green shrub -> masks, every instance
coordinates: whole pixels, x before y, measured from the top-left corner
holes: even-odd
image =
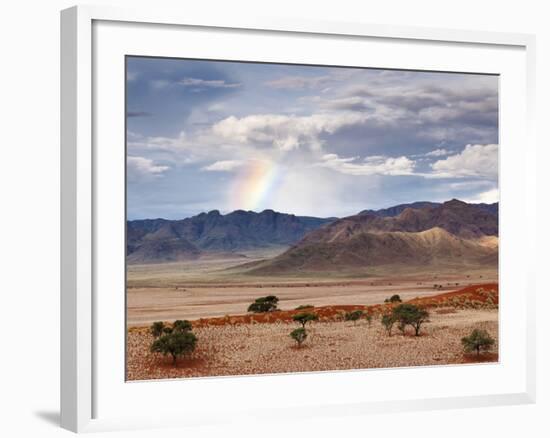
[[[419,336],[421,325],[426,322],[428,322],[429,314],[426,310],[412,304],[400,304],[392,310],[392,315],[394,319],[398,324],[400,331],[404,333],[406,326],[410,325],[415,330],[415,336]]]
[[[152,324],[150,328],[150,333],[156,338],[157,338],[162,335],[163,331],[165,327],[164,323],[161,321],[157,321]]]
[[[361,310],[353,310],[355,311],[347,312],[346,313],[344,317],[346,321],[353,321],[354,323],[360,319],[363,315],[365,313]]]
[[[276,296],[270,294],[269,296],[257,298],[254,303],[251,304],[248,308],[249,312],[259,313],[263,313],[272,311],[277,310],[277,304],[279,300]]]
[[[192,329],[192,324],[187,320],[176,320],[173,324],[173,332],[176,333],[181,333],[185,332],[193,330]]]
[[[303,328],[298,328],[294,330],[290,333],[290,337],[292,337],[296,342],[299,348],[302,344],[306,339],[307,337],[307,333],[305,329],[305,328],[301,327]]]
[[[151,352],[154,352],[172,356],[174,366],[176,366],[178,357],[191,352],[194,351],[197,340],[196,336],[191,332],[187,331],[182,333],[172,333],[163,335],[153,342],[151,346]]]
[[[471,352],[476,351],[478,356],[481,351],[488,351],[494,345],[495,341],[489,334],[486,330],[474,329],[469,336],[461,338],[461,341],[464,347],[465,352]]]
[[[384,300],[385,303],[398,303],[402,302],[402,300],[398,294],[395,294],[391,296],[391,297]]]
[[[369,327],[370,327],[372,323],[373,315],[369,313],[368,312],[365,316],[365,318],[367,322]]]
[[[293,315],[293,320],[301,324],[303,329],[307,323],[308,322],[318,320],[318,315],[314,313],[308,312],[304,312]]]

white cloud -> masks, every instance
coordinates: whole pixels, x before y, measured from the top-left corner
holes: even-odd
[[[151,80],[150,82],[150,86],[156,90],[160,90],[166,88],[170,86],[170,81],[162,79],[158,79],[154,80]]]
[[[132,181],[147,180],[161,176],[170,167],[155,164],[151,159],[138,156],[127,156],[127,171],[128,179]]]
[[[353,175],[390,175],[394,176],[401,175],[414,175],[415,162],[404,156],[395,158],[382,156],[374,156],[368,157],[362,162],[357,162],[357,157],[342,158],[335,154],[327,154],[322,157],[322,162],[316,165],[331,169],[344,174]]]
[[[425,154],[426,156],[431,157],[437,157],[442,156],[449,155],[453,152],[443,148],[439,148],[441,149],[436,149]]]
[[[224,80],[207,80],[195,78],[184,78],[178,83],[185,87],[190,87],[195,89],[216,88],[237,88],[242,85],[239,83],[230,83]]]
[[[475,203],[484,203],[491,204],[497,202],[499,202],[499,190],[496,188],[480,193],[477,196],[470,199],[467,199],[466,202]]]
[[[327,75],[328,76],[307,77],[309,76],[288,76],[282,77],[278,79],[266,82],[266,86],[267,85],[273,88],[280,89],[312,89],[322,87],[324,87],[334,79],[332,77]]]
[[[474,177],[491,178],[496,179],[498,172],[498,144],[489,144],[487,145],[467,145],[461,153],[450,156],[445,159],[437,161],[431,165],[434,177]]]
[[[128,143],[129,148],[134,150],[138,149],[172,151],[184,149],[187,147],[188,143],[186,133],[182,130],[177,137],[170,137],[152,136],[148,137],[138,136],[132,136],[132,139]]]
[[[211,105],[207,108],[207,111],[212,112],[219,112],[225,110],[225,106],[224,103],[218,102]]]
[[[335,99],[331,99],[320,101],[320,106],[324,108],[336,110],[343,110],[358,111],[373,110],[373,107],[368,104],[362,97],[356,96],[351,96],[349,97],[339,98]]]
[[[209,165],[202,168],[202,170],[211,171],[231,171],[236,169],[242,166],[245,162],[238,160],[223,160],[221,161],[217,161]]]
[[[292,116],[272,114],[254,115],[239,118],[231,116],[215,124],[212,129],[214,134],[226,140],[244,144],[251,143],[255,145],[261,144],[273,146],[280,150],[287,151],[304,146],[314,149],[320,149],[322,142],[320,135],[325,134],[332,134],[342,128],[363,123],[368,119],[368,115],[347,112],[332,114],[314,114],[310,116]]]
[[[349,80],[353,77],[363,74],[365,70],[347,69],[335,69],[326,74],[316,76],[312,75],[293,75],[283,76],[279,78],[265,82],[265,85],[277,89],[282,89],[303,90],[308,89],[312,90],[317,89],[324,93],[330,92],[332,90],[332,86],[338,86],[344,82]]]

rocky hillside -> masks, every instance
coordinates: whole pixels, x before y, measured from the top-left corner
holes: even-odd
[[[498,258],[498,220],[497,216],[476,205],[472,205],[458,200],[451,200],[435,207],[430,205],[420,208],[405,208],[398,216],[380,216],[373,214],[361,214],[337,220],[306,235],[301,241],[279,256],[250,266],[250,273],[261,274],[295,273],[356,268],[365,268],[384,265],[407,266],[439,264],[449,266],[472,265],[487,266],[496,265]]]
[[[127,251],[128,261],[134,263],[158,262],[193,258],[206,251],[228,252],[241,250],[294,244],[308,233],[335,219],[298,216],[276,212],[272,210],[265,210],[260,213],[240,210],[224,215],[216,210],[181,220],[171,220],[159,219],[127,221]]]

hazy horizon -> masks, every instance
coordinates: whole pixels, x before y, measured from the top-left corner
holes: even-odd
[[[267,209],[303,216],[324,217],[346,217],[367,209],[375,210],[426,199],[441,202],[455,198],[474,203],[498,202],[498,77],[487,75],[211,61],[129,57],[127,63],[127,220],[152,218],[181,219],[214,210],[226,213],[237,210],[260,212]]]

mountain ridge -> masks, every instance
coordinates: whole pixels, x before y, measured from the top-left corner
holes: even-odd
[[[420,201],[416,201],[416,202],[400,204],[393,206],[376,210],[372,209],[363,210],[358,213],[359,215],[372,214],[384,217],[391,217],[399,215],[404,210],[407,208],[414,208],[414,209],[430,207],[434,208],[442,205],[444,202]],[[493,203],[468,203],[498,216],[499,202]]]
[[[308,216],[299,216],[277,212],[268,209],[258,213],[250,211],[239,210],[223,215],[217,209],[180,220],[154,219],[127,221],[127,256],[129,261],[155,262],[153,242],[162,242],[178,254],[174,254],[172,258],[181,259],[192,256],[197,251],[224,251],[229,252],[247,249],[262,248],[272,246],[288,246],[296,242],[309,232],[335,219],[333,218],[319,218]],[[177,240],[183,241],[181,246],[176,245]],[[188,254],[183,254],[182,250],[186,250]],[[147,253],[152,257],[144,257]],[[138,256],[131,256],[137,252]]]
[[[493,214],[495,204],[470,204],[454,199],[443,203],[421,202],[400,205],[372,212],[363,211],[356,215],[340,218],[319,218],[308,216],[299,216],[267,210],[258,213],[250,211],[237,210],[227,214],[214,210],[180,220],[154,219],[127,221],[127,262],[132,263],[160,263],[173,261],[194,260],[208,253],[234,254],[242,250],[285,246],[290,248],[274,259],[264,262],[278,264],[283,257],[310,254],[317,261],[316,251],[320,254],[330,250],[340,255],[333,260],[333,268],[348,261],[350,266],[377,263],[381,260],[399,262],[403,253],[418,260],[429,260],[425,252],[438,252],[442,258],[447,250],[450,255],[454,246],[450,242],[458,238],[467,258],[481,260],[498,250],[498,208]],[[431,250],[424,243],[430,229],[432,237],[439,235],[439,239],[432,239],[432,245],[442,247]],[[314,268],[315,262],[299,262]],[[414,256],[412,250],[416,247],[421,253]],[[471,242],[475,242],[476,252],[472,247]],[[374,253],[371,248],[379,248]]]
[[[333,270],[360,269],[384,265],[403,266],[420,266],[444,264],[449,265],[467,265],[492,266],[498,263],[498,217],[482,208],[457,200],[452,200],[435,207],[429,206],[422,208],[406,208],[397,216],[380,217],[374,214],[360,214],[340,219],[311,232],[285,252],[272,259],[263,261],[249,266],[248,274],[276,274]]]

